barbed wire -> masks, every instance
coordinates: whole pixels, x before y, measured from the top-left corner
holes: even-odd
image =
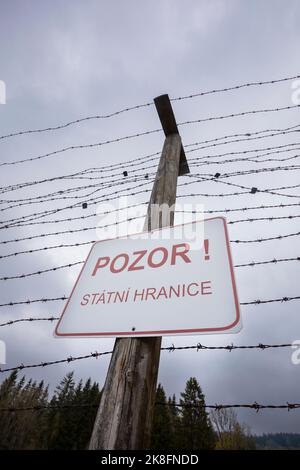
[[[284,235],[280,235],[272,237],[261,238],[246,240],[230,240],[231,243],[235,243],[240,244],[240,243],[244,244],[249,243],[259,243],[268,241],[281,240],[287,238],[298,236],[300,235],[300,232],[295,232],[297,233],[292,233]]]
[[[106,119],[131,111],[153,106],[154,102],[149,102],[147,103],[139,104],[134,106],[126,107],[114,112],[108,113],[109,114],[87,116],[85,117],[70,121],[66,123],[55,126],[37,129],[29,129],[29,130],[13,132],[9,134],[0,136],[0,140],[8,139],[9,138],[27,134],[37,133],[60,130],[85,121]],[[250,82],[233,86],[211,90],[173,98],[169,101],[181,101],[212,94],[221,93],[257,86],[268,85],[275,84],[298,79],[300,75],[292,76],[274,80]]]
[[[60,296],[62,297],[46,298],[34,299],[30,299],[23,301],[11,302],[3,304],[0,304],[0,307],[12,306],[17,305],[28,305],[34,303],[47,303],[57,301],[64,301],[68,300],[68,297],[66,296]]]
[[[4,369],[0,368],[0,373],[10,372],[16,370],[20,370],[34,368],[43,367],[65,363],[69,363],[90,358],[96,358],[103,356],[112,354],[112,351],[108,351],[100,352],[96,351],[85,355],[77,356],[70,356],[66,358],[52,361],[44,361],[40,363],[30,364],[25,365],[23,364],[10,368],[8,368]]]
[[[300,256],[296,257],[290,258],[282,258],[280,259],[274,258],[270,260],[260,261],[254,261],[246,263],[240,264],[238,264],[234,266],[235,268],[246,267],[251,267],[259,265],[276,264],[281,262],[300,261]]]
[[[63,243],[57,245],[47,246],[31,249],[19,251],[3,255],[0,255],[0,259],[3,259],[13,257],[24,254],[31,254],[42,251],[46,251],[55,249],[68,248],[90,245],[98,241],[100,241],[96,239],[92,240],[81,242],[65,244]],[[263,243],[261,242],[280,240],[287,238],[298,236],[300,235],[300,232],[296,232],[294,233],[284,234],[271,237],[259,238],[247,240],[239,240],[241,239],[234,240],[230,240],[231,243],[243,244],[248,243]]]
[[[119,220],[116,222],[110,223],[103,225],[98,225],[90,227],[85,227],[77,229],[72,229],[60,231],[41,234],[26,237],[15,239],[0,241],[0,244],[5,244],[13,242],[17,242],[39,238],[42,238],[50,236],[55,236],[63,234],[68,234],[81,232],[85,232],[91,230],[102,229],[111,227],[116,226],[120,225],[119,224],[132,222],[133,220],[137,220],[145,217],[146,214],[144,214],[140,216],[130,217],[123,220]]]
[[[204,166],[206,167],[212,165],[223,165],[229,163],[234,163],[236,164],[237,162],[242,163],[259,163],[259,164],[267,162],[284,162],[288,161],[293,160],[300,157],[300,154],[297,154],[290,157],[280,158],[270,158],[261,160],[257,160],[253,157],[228,159],[219,161],[206,160],[202,160],[197,166]],[[300,146],[299,148],[296,148],[288,149],[276,152],[270,152],[263,155],[258,155],[257,158],[267,155],[278,153],[292,152],[296,150],[300,150]],[[193,166],[193,163],[190,165]]]
[[[23,274],[25,273],[12,276],[4,276],[0,278],[0,281],[6,281],[11,280],[22,279],[51,272],[55,272],[61,269],[70,268],[77,265],[82,264],[86,261],[83,260],[82,261],[78,261],[45,269],[41,269],[37,271],[29,273]],[[296,257],[278,259],[274,258],[270,260],[260,261],[253,261],[246,263],[242,264],[238,264],[234,266],[235,268],[244,267],[252,267],[258,265],[276,264],[281,262],[300,261],[300,256]]]
[[[194,182],[211,182],[224,184],[233,187],[246,190],[245,192],[235,193],[204,194],[199,193],[200,196],[207,197],[223,197],[234,196],[247,193],[254,194],[258,192],[284,197],[292,198],[296,198],[300,199],[300,195],[280,193],[275,192],[281,190],[300,188],[300,183],[295,185],[283,186],[274,188],[264,189],[256,187],[251,187],[230,182],[226,181],[226,182],[218,177],[216,179],[213,175],[209,178],[206,177],[200,174],[190,174],[185,176],[191,178],[196,178],[201,177]],[[231,177],[231,175],[223,177]]]
[[[194,162],[203,160],[209,158],[207,159],[217,158],[235,155],[243,155],[249,153],[256,153],[268,151],[259,155],[255,155],[255,158],[258,158],[270,155],[275,155],[281,153],[289,152],[299,150],[299,148],[300,142],[292,142],[290,143],[273,146],[254,148],[256,149],[250,149],[239,151],[235,151],[225,152],[217,154],[191,158],[189,160],[189,164]],[[198,150],[198,147],[193,149],[189,150],[185,153],[190,153],[194,152]],[[242,159],[246,162],[251,161],[252,163],[251,157]],[[236,159],[231,161],[242,161],[238,159]],[[286,147],[291,147],[290,149],[286,149]]]
[[[263,113],[267,113],[284,111],[299,108],[300,104],[295,104],[297,105],[292,105],[281,107],[272,108],[268,108],[257,110],[253,110],[236,113],[232,113],[224,115],[216,116],[210,116],[210,117],[191,120],[184,121],[177,124],[179,126],[189,125],[218,120],[222,120],[230,118],[241,117],[243,117],[249,115],[254,115]]]
[[[43,238],[50,236],[56,236],[64,234],[71,234],[75,233],[108,228],[111,227],[116,227],[123,223],[129,223],[143,218],[147,215],[145,214],[137,216],[130,217],[103,225],[96,225],[89,227],[85,227],[77,229],[71,229],[53,232],[38,234],[25,237],[6,240],[0,241],[0,245],[36,239]],[[249,223],[257,221],[267,221],[269,222],[277,220],[290,220],[299,218],[300,214],[296,214],[292,215],[282,216],[257,217],[235,220],[226,222],[229,225],[240,223]],[[187,214],[196,213],[195,211],[175,210],[175,214]],[[199,213],[200,217],[203,213]]]
[[[18,225],[14,225],[10,227],[0,227],[0,231],[2,229],[15,228],[29,226],[51,224],[56,224],[62,222],[71,222],[77,220],[83,220],[88,218],[111,214],[119,211],[131,209],[143,206],[149,203],[146,201],[118,208],[103,212],[97,212],[90,214],[80,216],[76,217],[71,217],[62,219],[58,219],[47,221],[31,222]],[[296,207],[300,206],[300,203],[290,203],[286,204],[280,203],[282,204],[268,205],[264,205],[248,207],[236,208],[228,208],[212,210],[205,210],[201,213],[209,214],[218,213],[240,212],[241,211],[256,210],[277,208]],[[194,210],[189,211],[187,210],[183,212],[194,214],[198,214],[198,211]],[[187,194],[186,197],[193,197],[193,194]],[[176,212],[182,212],[177,210]]]
[[[212,157],[219,157],[237,154],[243,154],[251,152],[259,152],[267,150],[271,150],[271,152],[264,153],[263,156],[279,153],[283,151],[287,151],[292,149],[277,150],[273,152],[273,150],[278,149],[282,149],[283,147],[290,146],[299,145],[299,143],[291,143],[277,146],[260,148],[253,149],[249,150],[234,152],[228,152],[221,154],[215,155]],[[39,215],[45,216],[51,213],[68,209],[72,209],[79,206],[77,204],[73,204],[62,208],[54,209],[50,211],[44,211],[36,213],[30,214],[18,218],[12,219],[8,219],[10,220],[1,223],[11,222],[15,220],[22,220],[31,216],[35,217]],[[210,155],[205,157],[198,157],[188,161],[192,164],[204,158],[210,158]],[[124,192],[121,189],[120,192]],[[257,158],[260,156],[258,154]],[[134,193],[130,195],[135,195]]]
[[[190,99],[207,95],[232,91],[244,88],[249,88],[255,86],[259,86],[273,84],[293,80],[300,78],[300,75],[297,75],[293,77],[287,77],[280,79],[274,80],[262,81],[250,82],[238,85],[236,85],[229,87],[214,89],[209,91],[199,92],[192,94],[170,99],[170,101],[178,101]]]
[[[198,352],[204,350],[219,350],[226,351],[230,352],[236,350],[252,350],[256,349],[261,350],[273,349],[288,348],[295,346],[293,343],[271,344],[266,344],[260,343],[256,345],[237,345],[231,344],[224,346],[207,346],[197,343],[196,345],[178,346],[174,346],[174,344],[168,347],[162,347],[161,350],[163,351],[167,351],[171,353],[176,351],[187,350],[195,350]],[[39,363],[29,364],[24,365],[23,363],[18,365],[14,367],[4,369],[0,368],[0,373],[11,372],[11,371],[42,367],[64,363],[69,363],[73,362],[87,359],[92,358],[97,358],[104,355],[110,355],[114,351],[110,351],[100,352],[96,351],[85,355],[77,356],[70,356],[66,358],[52,361],[44,361]]]
[[[293,171],[298,170],[300,169],[300,165],[298,164],[291,164],[293,165],[282,166],[282,165],[274,167],[256,168],[251,168],[246,170],[242,170],[233,172],[229,172],[220,174],[217,178],[218,180],[224,178],[229,178],[237,176],[242,176],[261,173],[269,172],[286,171]],[[213,174],[206,174],[209,176],[215,179],[217,177]]]
[[[110,181],[102,183],[99,182],[91,184],[68,188],[63,190],[58,190],[54,192],[28,198],[12,199],[4,199],[0,200],[0,204],[22,202],[22,204],[18,204],[14,206],[10,206],[0,210],[2,211],[10,209],[14,207],[20,207],[27,204],[32,204],[26,201],[33,201],[32,203],[46,202],[63,199],[70,199],[85,198],[94,193],[80,195],[80,196],[63,197],[62,194],[68,194],[72,192],[77,192],[81,190],[86,190],[90,188],[95,188],[104,189],[111,186],[115,186],[132,183],[153,176],[155,173],[147,173],[140,173],[127,177],[125,181],[123,177],[115,179],[110,179]],[[272,171],[286,171],[299,169],[299,165],[293,165],[283,166],[281,165],[276,167],[244,170],[230,174],[228,173],[221,175],[222,178],[239,175]],[[137,170],[133,170],[133,172],[138,172],[138,171],[154,169],[157,165],[151,165],[149,166],[143,167]],[[190,167],[196,167],[204,165],[198,161],[190,163]],[[52,196],[57,196],[56,198],[46,199],[46,198]],[[107,178],[99,176],[97,179]],[[87,179],[96,179],[93,177]],[[118,172],[117,176],[121,176]]]
[[[62,207],[30,214],[29,214],[15,218],[9,219],[4,221],[0,221],[3,228],[8,228],[8,226],[13,226],[14,222],[18,222],[23,220],[30,221],[35,220],[39,218],[43,218],[49,215],[52,215],[62,211],[76,208],[81,207],[81,203],[74,203],[74,204]],[[128,187],[123,190],[119,190],[116,196],[116,192],[110,193],[109,196],[114,195],[113,197],[109,198],[98,197],[87,200],[85,202],[90,205],[94,205],[100,203],[112,201],[120,198],[119,194],[128,191]],[[144,193],[149,193],[151,190],[144,189],[144,190],[133,192],[126,194],[127,197],[134,196]],[[145,186],[150,183],[147,181],[133,187],[130,190]]]
[[[96,179],[96,177],[91,177],[81,176],[90,173],[101,173],[116,170],[116,169],[131,168],[145,163],[145,159],[147,163],[158,159],[158,155],[162,152],[157,152],[125,162],[120,162],[119,164],[109,165],[102,167],[97,167],[86,169],[76,173],[59,176],[28,182],[20,183],[3,187],[1,193],[17,190],[25,187],[48,182],[52,182],[56,180],[70,179],[74,179],[82,177],[86,179]],[[246,159],[232,159],[218,162],[205,161],[201,164],[220,164],[239,161],[249,161],[258,163],[266,161],[273,161],[273,159],[258,161],[251,158]],[[202,157],[189,160],[189,162],[205,158],[209,158],[225,156],[235,154],[249,153],[249,151],[244,151],[240,152],[229,152],[221,154]],[[290,143],[279,146],[255,149],[251,150],[251,152],[258,152],[264,150],[280,148],[291,146],[300,145],[297,143]],[[255,158],[258,158],[269,155],[292,151],[296,149],[294,148],[293,148],[275,152],[270,152],[259,155]],[[298,158],[299,154],[294,157],[290,157],[282,160],[278,159],[274,161],[283,161],[294,158]],[[154,168],[155,164],[149,167],[145,167],[135,170],[130,171],[138,171],[142,169]],[[200,149],[196,148],[191,150],[187,150],[186,153],[193,152]],[[102,178],[109,178],[113,175],[109,175],[102,177],[97,177],[97,179]],[[197,144],[195,143],[184,146],[186,147]],[[119,170],[115,175],[120,174]],[[226,136],[222,137],[226,139]],[[114,167],[113,170],[110,168]]]
[[[51,177],[49,178],[44,178],[40,180],[35,180],[1,187],[2,191],[0,193],[1,194],[11,191],[22,189],[23,187],[27,187],[39,184],[47,183],[52,182],[58,180],[71,179],[75,179],[87,174],[112,172],[113,170],[118,172],[115,174],[120,174],[122,169],[126,168],[127,169],[141,165],[157,159],[161,152],[156,152],[140,157],[135,157],[134,159],[114,164],[97,167],[93,167],[82,170],[75,173],[69,173],[64,175]],[[104,178],[110,178],[112,174],[110,174]]]
[[[25,273],[12,276],[5,276],[0,278],[0,281],[5,281],[18,279],[22,279],[51,272],[55,272],[61,269],[70,268],[77,265],[85,263],[83,259],[82,261],[79,261],[46,269],[41,269],[37,271],[29,273],[23,274]],[[300,256],[296,257],[278,259],[274,258],[270,260],[260,261],[253,261],[246,263],[242,264],[238,264],[234,266],[235,268],[246,267],[252,267],[258,265],[276,264],[281,262],[300,261]]]
[[[62,207],[44,211],[29,214],[15,218],[10,219],[0,222],[2,224],[2,228],[7,228],[23,220],[27,222],[48,216],[65,210],[77,208],[82,204],[80,203],[74,203],[74,204]],[[150,183],[150,181],[146,181],[131,188],[126,188],[116,191],[107,195],[109,196],[113,195],[114,196],[105,198],[102,196],[94,198],[88,199],[84,201],[90,205],[94,205],[102,202],[107,202],[118,199],[120,193],[128,192],[132,190],[146,185]],[[250,193],[253,195],[252,188],[247,188],[247,191],[243,192],[228,193],[216,194],[198,193],[197,196],[206,197],[235,196],[248,193],[248,189],[251,189]],[[129,197],[137,195],[143,193],[149,193],[151,190],[146,189],[142,191],[131,192],[125,195]],[[197,183],[197,181],[190,181],[179,184],[178,183],[178,187],[186,186]],[[285,189],[293,187],[292,185],[287,187],[275,188],[276,189]],[[178,195],[178,198],[182,197],[186,197],[188,195]],[[268,192],[272,191],[273,187],[269,189],[264,191]],[[289,197],[289,195],[279,194],[280,196],[284,196]],[[185,175],[190,177],[194,175],[192,175]],[[298,197],[294,195],[290,197]]]
[[[157,160],[158,156],[161,152],[157,152],[151,154],[115,164],[112,164],[83,170],[78,172],[56,177],[46,178],[45,179],[31,182],[20,183],[15,185],[10,185],[6,187],[2,187],[0,194],[5,192],[17,190],[31,185],[40,184],[47,182],[52,182],[56,180],[88,178],[84,175],[91,173],[100,173],[109,172],[126,168],[131,168],[143,164],[146,159],[147,162]],[[258,139],[287,134],[293,132],[299,132],[300,129],[296,129],[300,126],[299,124],[282,129],[267,129],[254,132],[239,133],[226,135],[224,136],[193,143],[187,144],[186,143],[185,148],[192,146],[216,142],[234,137],[247,137],[244,139],[224,142],[215,145],[223,145],[241,141]],[[102,176],[101,178],[110,178],[112,175]],[[268,133],[268,135],[262,136],[258,135],[264,133]],[[199,148],[206,148],[212,146],[207,146]],[[130,170],[134,172],[139,170]],[[251,137],[257,135],[259,137]],[[90,144],[86,144],[87,148]],[[89,179],[93,179],[93,177],[89,177]],[[154,164],[151,168],[155,166]]]
[[[116,179],[109,182],[103,183],[97,183],[84,186],[75,187],[68,190],[56,192],[57,197],[50,197],[51,193],[41,196],[37,196],[30,198],[22,199],[13,201],[5,200],[0,200],[0,204],[8,203],[13,202],[17,202],[17,204],[13,204],[4,208],[0,208],[0,212],[2,212],[15,208],[23,207],[28,205],[43,204],[49,202],[72,199],[83,199],[85,203],[86,201],[90,203],[91,199],[87,199],[92,195],[111,188],[116,188],[119,186],[129,185],[124,189],[126,190],[115,189],[114,193],[110,194],[119,194],[119,192],[126,191],[131,189],[130,185],[137,182],[145,181],[145,175],[137,175],[124,180],[123,176],[123,178]],[[89,193],[80,195],[64,196],[60,195],[73,191],[79,191],[83,189],[89,189],[94,187],[94,190]],[[153,173],[149,174],[148,172],[147,177],[147,182],[144,184],[149,184],[154,181]],[[20,201],[26,201],[24,202],[18,202]],[[83,202],[81,200],[80,204]]]
[[[127,185],[148,179],[150,178],[150,182],[154,180],[155,173],[149,173],[145,174],[138,174],[125,179],[124,181],[124,175],[122,178],[112,179],[108,182],[102,183],[97,183],[65,189],[39,196],[10,200],[0,200],[0,204],[11,203],[14,204],[0,209],[1,212],[17,207],[21,207],[27,205],[46,203],[52,201],[72,199],[85,199],[97,192],[108,188],[121,186],[125,184]],[[239,176],[269,172],[286,171],[295,171],[300,169],[300,165],[291,164],[293,165],[262,168],[252,168],[229,173],[217,174],[217,180],[214,174],[195,174],[183,175],[186,177],[192,177],[199,176],[208,177],[207,181],[214,180],[212,181],[217,182],[221,179]],[[96,188],[96,190],[86,194],[69,196],[64,196],[61,194],[68,194],[72,192],[77,192],[81,190],[86,190],[91,188]],[[202,163],[195,162],[190,164],[190,168],[195,167],[202,166]],[[153,169],[157,165],[153,165],[148,167],[144,167],[143,170]],[[50,196],[57,196],[51,198],[49,199]]]
[[[210,404],[173,403],[155,402],[155,406],[162,406],[178,408],[207,409],[215,409],[217,412],[223,409],[236,408],[243,408],[252,409],[258,412],[261,410],[267,409],[271,410],[278,409],[294,410],[300,408],[300,404],[287,402],[286,404],[276,405],[268,405],[260,404],[256,402],[248,404],[220,404],[208,405]],[[99,404],[84,403],[86,404],[74,404],[46,405],[38,405],[23,407],[12,407],[0,408],[0,412],[15,412],[38,411],[56,410],[63,409],[73,410],[77,409],[86,408],[98,408]]]
[[[64,296],[57,297],[51,298],[47,298],[45,297],[37,299],[30,299],[18,301],[11,301],[6,303],[0,304],[0,307],[9,307],[17,305],[28,305],[34,303],[44,303],[56,301],[64,301],[68,300],[68,297],[64,295]],[[281,303],[300,299],[300,296],[293,296],[295,297],[289,296],[285,296],[280,298],[274,299],[261,300],[259,299],[251,301],[245,302],[240,302],[240,305],[256,305],[270,303],[281,302]]]
[[[157,133],[162,132],[162,128],[158,129],[153,129],[108,140],[105,141],[88,144],[75,145],[66,147],[44,154],[33,157],[17,160],[10,162],[2,162],[0,166],[8,166],[40,160],[72,150],[76,150],[86,148],[93,148],[132,139]],[[267,108],[259,110],[253,110],[216,116],[214,116],[181,122],[176,125],[182,126],[225,119],[239,117],[243,117],[249,115],[256,115],[256,114],[277,112],[295,109],[300,107],[300,104],[274,108]]]
[[[94,143],[68,146],[57,150],[40,155],[10,162],[4,162],[0,164],[0,167],[5,166],[9,166],[40,160],[63,153],[75,150],[101,147],[108,144],[117,143],[128,140],[156,133],[162,132],[162,129],[153,129],[151,130],[145,131],[116,138]]]
[[[199,164],[199,162],[204,158],[208,158],[221,157],[231,155],[242,154],[265,151],[266,150],[271,150],[271,152],[264,153],[261,155],[257,155],[256,158],[267,155],[281,153],[281,152],[292,151],[296,148],[289,149],[279,150],[272,152],[276,149],[281,149],[285,147],[290,146],[300,145],[300,143],[290,143],[288,144],[280,145],[278,146],[259,148],[249,150],[233,152],[228,152],[212,156],[198,157],[189,160],[190,166],[200,166],[204,164],[203,162]],[[78,206],[76,204],[71,206],[66,206],[65,208],[61,208],[60,210],[71,209]],[[156,165],[153,165],[149,167],[144,167],[144,169],[152,168]],[[122,178],[122,184],[128,184]],[[47,200],[48,202],[57,199],[55,198]],[[236,159],[226,160],[228,161],[233,161]],[[31,216],[27,215],[23,218]],[[43,211],[42,212],[37,214],[43,214]],[[216,163],[222,163],[220,162],[213,162]],[[49,211],[44,211],[46,213]],[[36,215],[35,213],[31,215]],[[245,161],[246,159],[242,159]],[[19,205],[15,206],[18,207]]]
[[[7,321],[1,324],[0,323],[0,327],[10,326],[17,323],[28,322],[32,322],[39,321],[37,322],[44,321],[48,321],[52,322],[60,319],[57,317],[51,316],[53,317],[32,317],[17,319]]]
[[[223,409],[236,408],[245,408],[252,409],[258,412],[259,411],[265,409],[285,409],[289,411],[300,408],[300,404],[287,402],[286,404],[278,405],[265,405],[255,402],[251,404],[221,404],[209,405],[205,404],[201,405],[179,403],[156,403],[156,405],[173,406],[171,407],[185,408],[214,409],[218,411]]]
[[[283,129],[267,129],[254,132],[226,135],[225,136],[198,142],[196,142],[185,145],[185,148],[198,145],[202,146],[192,150],[187,150],[187,153],[212,147],[240,142],[249,141],[283,135],[300,131],[299,126],[299,124]],[[139,165],[146,160],[147,162],[152,161],[157,159],[160,152],[156,152],[142,157],[138,157],[135,159],[123,162],[118,165],[116,164],[103,166],[101,167],[83,170],[74,174],[67,175],[59,177],[55,177],[43,180],[39,182],[34,182],[31,184],[38,184],[49,181],[74,178],[86,178],[86,176],[82,176],[90,171],[93,172],[102,172],[100,173],[111,171],[117,169],[119,170],[126,167],[131,168]],[[70,146],[45,154],[32,158],[42,158],[71,150],[76,150],[76,146]],[[221,142],[218,141],[234,137],[239,137],[244,136],[247,138]],[[101,144],[84,144],[79,147],[80,149],[93,147]],[[16,185],[16,187],[13,187],[9,190],[16,190],[23,186]],[[104,176],[101,178],[107,178],[111,175]],[[267,135],[260,136],[263,133],[267,133]],[[23,185],[27,185],[27,183],[23,183]],[[208,143],[209,145],[203,145]]]
[[[213,144],[211,145],[205,145],[205,147],[198,147],[198,149],[204,148],[208,148],[217,146],[222,145],[227,145],[233,143],[256,140],[284,135],[300,131],[299,124],[294,125],[286,128],[276,129],[266,129],[257,131],[231,134],[202,141],[190,143],[184,145],[185,149],[191,146],[201,145],[206,144]],[[228,138],[244,137],[246,138],[234,140],[228,141]],[[226,142],[219,142],[223,140]],[[259,135],[261,134],[267,134],[265,135]]]
[[[27,134],[39,133],[58,130],[66,128],[72,126],[72,125],[81,123],[85,121],[104,119],[107,119],[119,115],[123,113],[142,108],[153,106],[153,102],[148,102],[150,103],[146,103],[124,108],[120,110],[104,115],[94,115],[81,118],[59,125],[51,127],[38,129],[33,129],[11,133],[9,134],[0,136],[0,140],[8,139],[9,138]]]

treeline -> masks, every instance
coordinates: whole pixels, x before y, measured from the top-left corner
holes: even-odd
[[[88,379],[84,384],[82,380],[76,384],[73,373],[68,373],[62,380],[56,388],[53,396],[49,397],[48,385],[18,377],[17,372],[13,372],[0,386],[0,409],[11,409],[0,413],[0,449],[66,449],[70,450],[87,449],[101,395],[101,391],[98,384]],[[166,394],[162,386],[158,385],[155,405],[151,443],[151,450],[161,450],[242,449],[255,449],[255,442],[246,427],[239,424],[235,414],[232,410],[219,410],[208,414],[205,408],[205,398],[200,386],[195,378],[190,378],[187,382],[178,404],[175,395],[167,398]],[[22,407],[23,411],[12,411]]]
[[[94,383],[89,379],[84,383],[81,381],[76,384],[72,373],[67,374],[58,385],[52,398],[49,398],[48,388],[43,381],[39,383],[30,380],[26,381],[23,376],[19,381],[15,371],[0,385],[0,408],[17,408],[48,407],[45,409],[38,410],[0,412],[0,449],[86,449],[89,440],[101,394],[98,384]],[[92,405],[87,407],[75,407],[84,404]]]
[[[273,433],[275,434],[269,433],[271,434],[264,434],[261,436],[256,436],[256,440],[257,448],[266,450],[269,449],[300,449],[300,434],[294,433]]]

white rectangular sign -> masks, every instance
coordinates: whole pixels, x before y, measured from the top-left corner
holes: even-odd
[[[235,333],[241,330],[239,306],[226,224],[226,220],[220,216],[205,220],[132,236],[106,240],[97,242],[93,245],[70,296],[55,330],[56,337],[125,337],[201,334]]]

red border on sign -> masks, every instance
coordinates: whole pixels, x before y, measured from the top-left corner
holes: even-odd
[[[60,318],[55,329],[55,335],[59,337],[97,337],[95,336],[104,337],[139,337],[143,335],[155,335],[160,336],[166,334],[187,333],[216,332],[225,331],[230,329],[237,325],[240,320],[240,311],[236,285],[235,280],[233,266],[226,220],[225,218],[220,216],[221,217],[214,217],[197,221],[189,222],[185,224],[179,224],[169,228],[199,223],[203,223],[210,220],[221,219],[223,223],[229,264],[233,291],[236,310],[236,318],[233,323],[224,327],[195,329],[173,330],[164,330],[129,332],[109,332],[77,333],[59,333],[58,329],[72,296],[91,253],[93,248],[96,244],[111,240],[123,239],[142,234],[148,232],[143,232],[110,239],[100,240],[94,243],[81,270]],[[158,230],[162,230],[169,227],[164,227],[161,229],[156,229],[151,231],[151,233]]]

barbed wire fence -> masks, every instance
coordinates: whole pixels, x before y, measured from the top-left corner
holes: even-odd
[[[131,222],[144,219],[146,202],[131,204],[124,207],[102,212],[96,211],[85,215],[48,219],[61,213],[83,209],[117,200],[123,195],[134,197],[152,192],[147,186],[153,183],[160,151],[151,154],[137,157],[118,163],[88,168],[67,174],[6,185],[0,188],[1,197],[30,188],[39,188],[46,184],[63,183],[63,189],[27,197],[18,196],[0,200],[0,230],[11,231],[26,228],[26,236],[10,235],[0,242],[5,248],[8,244],[52,237],[82,233],[94,230],[115,227]],[[277,187],[246,186],[232,181],[246,176],[282,172],[286,175],[299,171],[300,164],[285,165],[287,161],[300,159],[300,142],[289,142],[285,144],[261,146],[251,149],[232,151],[215,154],[206,154],[207,149],[214,149],[220,146],[288,136],[295,137],[300,131],[300,122],[287,127],[263,129],[241,133],[236,132],[213,138],[185,144],[186,153],[205,152],[189,159],[190,170],[201,171],[202,166],[216,165],[220,170],[215,173],[193,173],[186,176],[187,180],[177,186],[180,190],[192,185],[206,184],[239,188],[233,192],[204,192],[180,193],[176,198],[221,198],[234,197],[236,202],[245,195],[252,197],[260,193],[272,196],[296,200],[288,203],[251,205],[204,210],[202,214],[225,214],[239,212],[292,209],[300,206],[300,195],[293,192],[300,184],[284,185]],[[97,148],[159,133],[162,129],[151,129],[101,141],[63,147],[50,152],[36,155],[19,156],[14,160],[0,163],[3,168],[34,163],[78,150]],[[152,107],[153,103],[149,102],[121,109],[110,113],[83,117],[62,124],[36,129],[16,131],[0,136],[0,141],[28,135],[59,131],[94,120],[105,120],[127,113]],[[278,350],[294,347],[292,342],[215,346],[200,344],[162,347],[161,351],[170,352],[189,350],[199,351]],[[246,110],[241,112],[211,116],[180,122],[177,126],[187,126],[248,116],[279,114],[296,110],[300,105],[294,105]],[[191,100],[207,95],[230,92],[246,88],[268,86],[299,79],[300,75],[273,80],[248,83],[171,98],[171,101]],[[113,351],[95,351],[87,354],[49,361],[42,361],[0,369],[1,374],[28,369],[44,368],[48,366],[107,356]],[[42,267],[35,271],[10,274],[1,273],[0,281],[19,281],[35,276],[43,276],[56,271],[83,265],[83,259],[50,267]],[[0,255],[0,260],[53,250],[91,245],[98,239],[48,245],[24,250],[14,250]],[[70,223],[115,213],[118,220],[106,224],[52,231],[48,230],[48,224]],[[241,404],[215,404],[201,406],[208,409],[246,408],[258,411],[265,409],[284,409],[288,411],[300,408],[299,402],[273,405],[254,403]],[[297,221],[300,214],[292,213],[280,216],[276,210],[276,215],[264,216],[251,216],[228,221],[229,225],[240,224],[271,223]],[[231,239],[232,244],[258,244],[289,239],[298,239],[300,231],[292,230],[273,236],[263,236],[244,239]],[[237,264],[236,268],[252,268],[263,265],[273,265],[300,261],[300,251],[293,256],[285,257],[274,256],[268,259],[257,259]],[[9,309],[14,306],[65,301],[69,298],[65,295],[50,295],[41,298],[15,299],[0,304],[0,308]],[[41,317],[35,317],[27,313],[25,317],[9,319],[0,323],[0,328],[22,323],[44,323],[52,324],[60,318],[57,314]],[[243,306],[257,306],[270,303],[284,303],[300,300],[300,295],[287,295],[276,298],[252,299],[239,302]],[[24,208],[51,203],[60,203],[67,200],[73,201],[65,205],[23,214]],[[0,412],[35,411],[56,408],[48,405],[19,408],[10,407],[0,408]],[[254,164],[251,168],[230,172],[222,172],[222,166],[228,163],[239,164]],[[118,219],[121,210],[134,211],[142,210],[143,214],[128,216]],[[41,225],[46,227],[43,233],[28,234],[27,230]],[[202,215],[194,210],[177,210],[177,214]],[[88,404],[59,406],[59,408],[75,408],[95,406]],[[19,210],[23,215],[5,217],[6,211]],[[277,166],[260,168],[256,165],[273,161]],[[175,403],[175,407],[190,406],[200,406]]]

